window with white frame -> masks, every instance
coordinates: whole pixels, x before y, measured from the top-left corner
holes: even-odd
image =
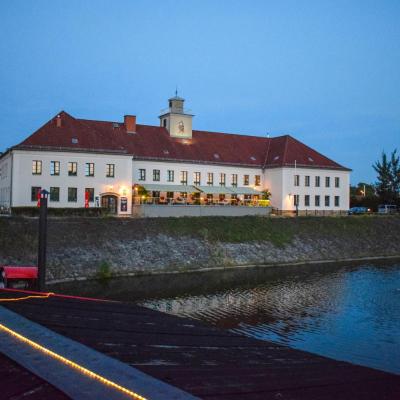
[[[146,169],[139,169],[139,175],[138,180],[141,181],[145,181],[146,179]]]
[[[308,187],[310,186],[310,176],[305,176],[305,186]]]
[[[294,175],[294,186],[300,186],[300,176],[298,175]]]
[[[320,195],[315,195],[315,203],[314,203],[316,207],[319,207],[320,205]]]
[[[259,175],[255,175],[255,186],[260,186],[261,184],[261,176]]]
[[[153,181],[160,181],[160,170],[158,169],[153,169]]]
[[[339,207],[340,205],[340,196],[335,196],[334,199],[334,205],[335,207]]]
[[[188,172],[186,171],[181,171],[180,174],[180,183],[183,185],[187,185],[188,179]]]
[[[106,164],[106,177],[115,177],[115,164]]]
[[[77,176],[77,162],[68,162],[68,176]]]
[[[231,184],[233,187],[237,187],[238,177],[238,175],[236,174],[232,174],[232,179]]]
[[[42,161],[40,160],[33,160],[32,163],[32,174],[35,175],[41,175],[42,173]]]
[[[243,184],[244,186],[248,186],[249,184],[249,175],[244,175],[243,178]]]
[[[213,186],[214,176],[214,174],[212,173],[207,173],[207,185],[212,186]]]
[[[305,195],[304,198],[304,205],[307,207],[311,206],[310,205],[310,195]]]
[[[196,185],[200,185],[201,183],[201,173],[199,172],[194,172],[193,175],[193,184]]]
[[[55,176],[59,176],[60,174],[60,162],[58,161],[51,161],[50,164],[50,175]]]
[[[226,184],[226,174],[224,173],[220,173],[220,186],[225,186]]]
[[[329,188],[330,186],[330,177],[325,177],[325,187]]]
[[[340,187],[340,178],[339,177],[335,177],[335,187],[338,188]]]
[[[94,177],[94,163],[85,163],[85,176],[90,177]]]
[[[315,176],[315,187],[320,187],[320,176]]]
[[[325,197],[325,206],[328,207],[330,206],[330,197],[331,196],[327,195]]]
[[[174,170],[167,170],[167,181],[170,182],[174,182]]]

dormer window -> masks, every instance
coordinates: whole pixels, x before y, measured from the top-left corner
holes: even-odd
[[[273,160],[273,161],[277,161],[279,158],[279,156],[275,156]]]
[[[71,142],[72,140],[72,144],[78,144],[78,139],[76,138],[72,138]]]
[[[220,158],[219,154],[215,153],[214,156],[215,159],[219,159]]]
[[[252,156],[250,158],[252,161],[256,161],[256,157]]]

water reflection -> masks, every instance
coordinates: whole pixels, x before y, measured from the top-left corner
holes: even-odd
[[[318,269],[271,276],[266,281],[252,285],[246,284],[196,295],[180,295],[143,301],[141,304],[168,313],[202,320],[220,327],[261,339],[272,341],[334,358],[393,372],[400,373],[400,265],[384,266],[367,266],[341,267],[334,270]]]

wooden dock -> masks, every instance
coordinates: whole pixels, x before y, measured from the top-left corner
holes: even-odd
[[[57,297],[45,299],[34,299],[0,304],[17,313],[62,335],[130,365],[156,378],[203,399],[217,400],[234,399],[246,400],[251,399],[316,399],[320,400],[361,399],[400,399],[400,376],[333,360],[268,342],[245,337],[204,325],[200,322],[165,314],[128,303],[87,301],[80,299]],[[0,298],[15,297],[15,293],[0,291]],[[8,382],[0,374],[0,387]]]

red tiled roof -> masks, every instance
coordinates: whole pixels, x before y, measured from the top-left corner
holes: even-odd
[[[274,167],[294,165],[295,161],[300,166],[341,169],[347,169],[324,156],[288,135],[272,138],[201,131],[193,131],[192,139],[186,139],[172,138],[164,127],[141,125],[137,124],[136,133],[128,133],[123,123],[77,119],[63,111],[59,113],[62,123],[60,128],[56,126],[56,116],[48,122],[16,147],[21,149],[25,148],[49,150],[86,151],[126,154],[138,159],[155,159],[236,165],[242,165],[258,167]]]

